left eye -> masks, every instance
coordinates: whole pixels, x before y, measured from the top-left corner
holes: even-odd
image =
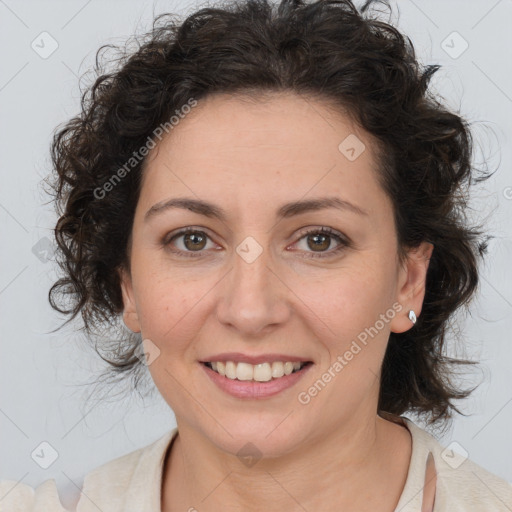
[[[307,248],[322,249],[326,249],[330,247],[332,239],[334,239],[340,244],[336,248],[330,251],[323,250],[319,251],[314,250],[309,254],[303,257],[310,258],[318,258],[327,257],[339,252],[350,245],[348,241],[344,239],[342,235],[335,232],[332,229],[323,227],[319,229],[317,228],[304,232],[299,240],[306,240]]]
[[[328,228],[316,228],[302,233],[298,241],[306,240],[307,248],[314,249],[306,258],[310,257],[315,258],[329,256],[342,250],[351,244],[342,235]],[[174,249],[169,249],[171,252],[189,257],[196,257],[201,256],[210,238],[205,232],[194,228],[188,228],[175,234],[175,235],[163,242],[164,247],[172,247],[176,240],[182,239],[182,248]],[[331,246],[332,239],[335,239],[339,245],[334,249],[329,251],[325,250]],[[320,248],[320,251],[314,250]]]

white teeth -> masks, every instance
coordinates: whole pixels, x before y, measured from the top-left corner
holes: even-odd
[[[274,378],[278,378],[284,376],[284,364],[281,362],[276,362],[272,363],[272,377]]]
[[[260,382],[266,382],[276,378],[282,377],[300,369],[306,363],[296,362],[274,362],[271,364],[267,362],[254,365],[243,362],[236,363],[232,361],[222,362],[210,362],[213,370],[221,375],[233,380],[248,381],[252,380]]]
[[[253,378],[253,366],[249,364],[241,362],[236,365],[236,378],[239,380],[252,380]]]
[[[225,365],[225,376],[228,378],[232,379],[236,379],[236,367],[237,365],[233,362],[232,361],[228,361]]]
[[[254,380],[262,382],[269,381],[272,379],[272,371],[270,363],[262,363],[254,366],[253,374],[254,376]]]

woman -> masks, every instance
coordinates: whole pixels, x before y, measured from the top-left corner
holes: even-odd
[[[120,341],[107,358],[114,371],[134,375],[147,366],[154,383],[176,416],[177,428],[150,445],[104,464],[86,476],[77,511],[358,511],[511,511],[512,485],[445,447],[403,414],[413,411],[433,425],[445,425],[456,409],[452,401],[469,396],[471,390],[459,390],[450,378],[453,365],[466,363],[443,356],[447,321],[472,298],[478,284],[477,259],[486,249],[478,230],[464,223],[465,187],[473,178],[470,132],[464,120],[438,103],[427,90],[436,65],[420,70],[411,44],[393,27],[367,15],[370,2],[358,11],[349,0],[311,2],[285,0],[275,5],[259,0],[202,9],[181,24],[161,16],[146,42],[113,71],[99,78],[83,101],[83,112],[57,134],[52,147],[56,200],[64,208],[55,230],[65,274],[50,291],[51,306],[74,317],[80,312],[88,331],[120,321],[134,334]],[[7,510],[62,510],[53,480],[34,490],[21,484],[3,500]],[[65,311],[55,300],[59,291],[75,298],[72,308]]]

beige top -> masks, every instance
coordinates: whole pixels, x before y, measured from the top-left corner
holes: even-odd
[[[473,462],[442,446],[434,437],[405,417],[400,418],[412,435],[412,455],[405,485],[395,512],[445,512],[512,512],[512,484],[487,471]],[[177,434],[176,427],[153,443],[103,464],[86,475],[75,512],[160,512],[162,472],[166,451]],[[61,504],[54,478],[45,481],[35,489],[27,485],[11,480],[0,480],[0,512],[63,512],[67,511]],[[434,508],[422,506],[427,473],[425,468],[431,452],[437,474]]]

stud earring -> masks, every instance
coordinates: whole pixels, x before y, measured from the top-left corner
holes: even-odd
[[[417,320],[416,316],[413,310],[410,310],[408,314],[408,316],[412,323],[415,324]]]

